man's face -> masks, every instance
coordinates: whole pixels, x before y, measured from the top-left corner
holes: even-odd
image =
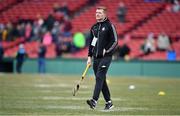
[[[103,9],[97,9],[96,12],[96,20],[99,21],[103,20],[105,18],[105,14]]]

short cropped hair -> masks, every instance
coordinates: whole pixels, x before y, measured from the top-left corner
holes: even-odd
[[[104,6],[99,6],[95,9],[101,9],[106,13],[107,12],[107,8]]]

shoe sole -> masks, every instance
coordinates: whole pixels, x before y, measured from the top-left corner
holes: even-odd
[[[96,108],[92,106],[90,102],[91,101],[87,101],[87,104],[91,107],[89,108],[94,109]]]
[[[113,106],[115,105],[113,105],[108,109],[103,109],[106,110],[110,110],[115,107]]]
[[[112,105],[109,109],[115,108],[114,107],[114,105]]]

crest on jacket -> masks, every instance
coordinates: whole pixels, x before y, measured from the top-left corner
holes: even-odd
[[[104,28],[103,26],[102,31],[105,31],[105,27]]]

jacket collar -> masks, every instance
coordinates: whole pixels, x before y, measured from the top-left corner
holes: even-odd
[[[106,16],[104,19],[104,20],[98,22],[96,23],[101,23],[109,20]]]

